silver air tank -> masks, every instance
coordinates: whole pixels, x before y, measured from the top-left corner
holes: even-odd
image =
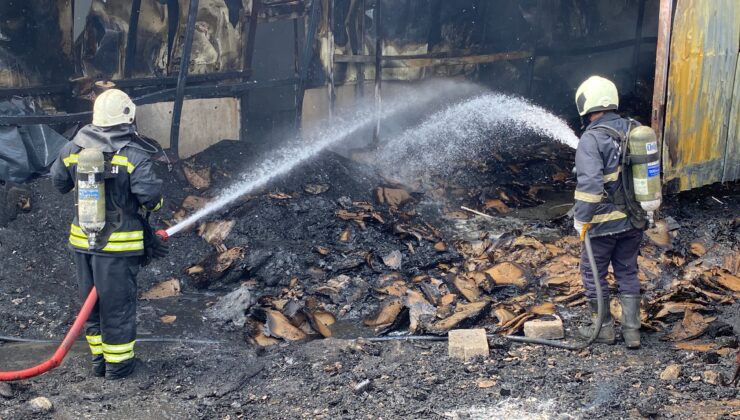
[[[83,149],[78,154],[77,177],[77,211],[79,227],[87,234],[89,250],[96,248],[98,235],[105,225],[106,208],[105,203],[105,194],[104,169],[105,163],[103,153],[95,149]]]

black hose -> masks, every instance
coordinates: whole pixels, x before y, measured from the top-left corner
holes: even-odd
[[[144,337],[135,339],[138,342],[171,343],[196,344],[222,344],[224,341],[204,339],[191,339],[163,337]],[[60,340],[26,338],[6,336],[0,336],[0,342],[32,343],[45,344],[57,344]],[[79,342],[85,342],[85,339],[80,339]]]
[[[606,309],[603,303],[603,293],[593,252],[589,233],[586,231],[584,238],[585,247],[592,274],[598,300],[597,321],[594,326],[591,336],[587,341],[574,344],[569,344],[551,340],[517,336],[508,335],[504,338],[517,342],[545,345],[570,350],[581,350],[591,345],[596,339],[600,332]]]
[[[355,340],[364,340],[370,342],[377,342],[400,341],[447,341],[449,337],[444,336],[418,335],[411,335],[407,336],[383,336],[379,337],[359,338]]]

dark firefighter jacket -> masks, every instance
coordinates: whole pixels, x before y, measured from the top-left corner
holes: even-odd
[[[99,249],[88,250],[88,237],[79,226],[76,213],[70,228],[69,243],[72,249],[79,252],[95,254],[125,256],[144,255],[144,227],[137,210],[142,207],[146,210],[156,211],[162,206],[162,181],[156,177],[148,153],[132,141],[135,133],[133,125],[122,125],[106,128],[89,125],[82,128],[72,141],[63,146],[59,156],[52,166],[51,171],[53,185],[63,194],[73,190],[76,184],[76,174],[78,154],[84,148],[93,147],[102,151],[106,159],[105,189],[106,211],[106,226]]]
[[[611,127],[626,136],[629,129],[630,120],[621,117],[613,112],[609,112],[589,124],[580,139],[576,153],[577,184],[575,193],[574,218],[579,221],[591,224],[590,235],[594,237],[621,233],[640,226],[635,220],[636,215],[631,215],[624,204],[625,200],[622,184],[620,140],[597,126],[604,125]],[[633,126],[640,124],[633,121]]]

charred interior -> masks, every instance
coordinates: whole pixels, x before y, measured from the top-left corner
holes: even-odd
[[[93,122],[93,104],[104,92],[119,88],[135,105],[135,132],[152,151],[152,173],[163,181],[164,206],[156,212],[142,204],[147,221],[168,243],[170,255],[137,269],[137,372],[115,385],[87,375],[87,348],[78,342],[62,366],[36,379],[0,384],[0,418],[89,417],[136,418],[441,418],[724,417],[738,415],[740,299],[740,118],[740,3],[727,0],[0,0],[0,319],[0,370],[25,368],[49,354],[72,325],[81,302],[72,262],[81,195],[61,196],[49,169],[55,161],[79,163],[64,150]],[[619,91],[618,113],[654,130],[660,208],[639,245],[637,323],[643,339],[639,350],[599,343],[573,351],[516,342],[523,337],[575,342],[580,322],[590,317],[593,299],[585,285],[586,231],[574,231],[573,205],[584,198],[576,175],[578,138],[591,123],[575,91],[592,74],[610,79]],[[627,330],[620,266],[604,271],[605,314],[621,332]],[[121,172],[136,173],[136,161],[125,159]]]

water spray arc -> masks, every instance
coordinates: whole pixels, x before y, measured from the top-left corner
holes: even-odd
[[[380,151],[393,165],[400,160],[408,163],[409,154],[421,150],[428,152],[419,159],[423,165],[435,165],[437,159],[448,159],[461,151],[458,142],[469,140],[480,142],[487,131],[511,124],[515,130],[531,130],[575,148],[577,138],[564,122],[549,112],[522,99],[498,94],[489,93],[461,101],[433,115],[420,126],[408,130],[385,145]],[[446,81],[439,81],[430,86],[405,90],[394,100],[387,100],[379,114],[373,104],[366,104],[347,116],[334,116],[330,123],[326,121],[326,127],[308,136],[306,140],[292,143],[273,152],[238,183],[223,191],[215,200],[177,224],[165,230],[154,232],[165,241],[204,218],[232,204],[245,195],[265,186],[275,178],[288,173],[297,166],[366,127],[415,107],[423,107],[444,96],[464,96],[471,91],[471,84]],[[59,366],[80,333],[97,300],[97,291],[93,286],[74,323],[52,358],[34,367],[18,371],[0,372],[0,381],[13,381],[37,376]],[[596,328],[593,337],[584,344],[570,345],[543,340],[535,340],[518,337],[506,337],[513,340],[572,349],[587,347],[595,340],[600,328]],[[429,140],[450,139],[446,148],[430,147]],[[591,265],[595,266],[589,238],[586,233],[585,242]],[[597,293],[601,298],[600,282],[595,278]],[[603,318],[605,309],[599,306],[599,319]],[[407,164],[395,166],[409,168]]]
[[[376,114],[361,108],[348,117],[334,117],[328,129],[320,130],[312,135],[305,141],[282,148],[276,151],[254,170],[252,176],[247,176],[239,183],[225,190],[216,200],[179,223],[165,230],[159,230],[155,233],[166,241],[171,237],[205,217],[237,201],[240,197],[266,185],[270,181],[279,176],[287,173],[301,163],[315,156],[322,151],[348,137],[376,120]],[[26,379],[40,375],[60,365],[81,332],[84,325],[97,301],[97,289],[93,287],[86,299],[73,325],[52,357],[46,361],[31,368],[15,371],[0,371],[0,382]],[[413,105],[418,106],[426,104],[445,94],[452,94],[461,90],[460,84],[441,81],[435,89],[411,90],[408,95],[401,95],[400,99],[389,103],[380,114],[382,120],[407,109]]]
[[[326,127],[308,135],[306,140],[276,150],[247,175],[243,177],[242,181],[223,191],[215,200],[182,221],[163,232],[168,237],[174,235],[207,216],[233,203],[241,197],[262,187],[272,180],[291,171],[295,167],[326,149],[336,144],[362,129],[376,123],[376,119],[382,120],[390,118],[411,108],[422,108],[427,104],[447,95],[464,93],[472,88],[470,84],[439,81],[435,85],[416,89],[412,88],[404,89],[404,94],[385,102],[381,111],[373,110],[374,104],[365,104],[349,115],[335,115],[330,122],[325,123]]]
[[[456,161],[468,159],[473,155],[482,155],[495,148],[512,147],[511,139],[529,133],[555,140],[574,149],[578,146],[578,139],[567,123],[550,112],[519,97],[489,92],[475,97],[457,102],[430,116],[417,126],[407,129],[384,145],[378,152],[378,162],[385,162],[382,168],[393,179],[409,181],[431,169],[443,173]]]

